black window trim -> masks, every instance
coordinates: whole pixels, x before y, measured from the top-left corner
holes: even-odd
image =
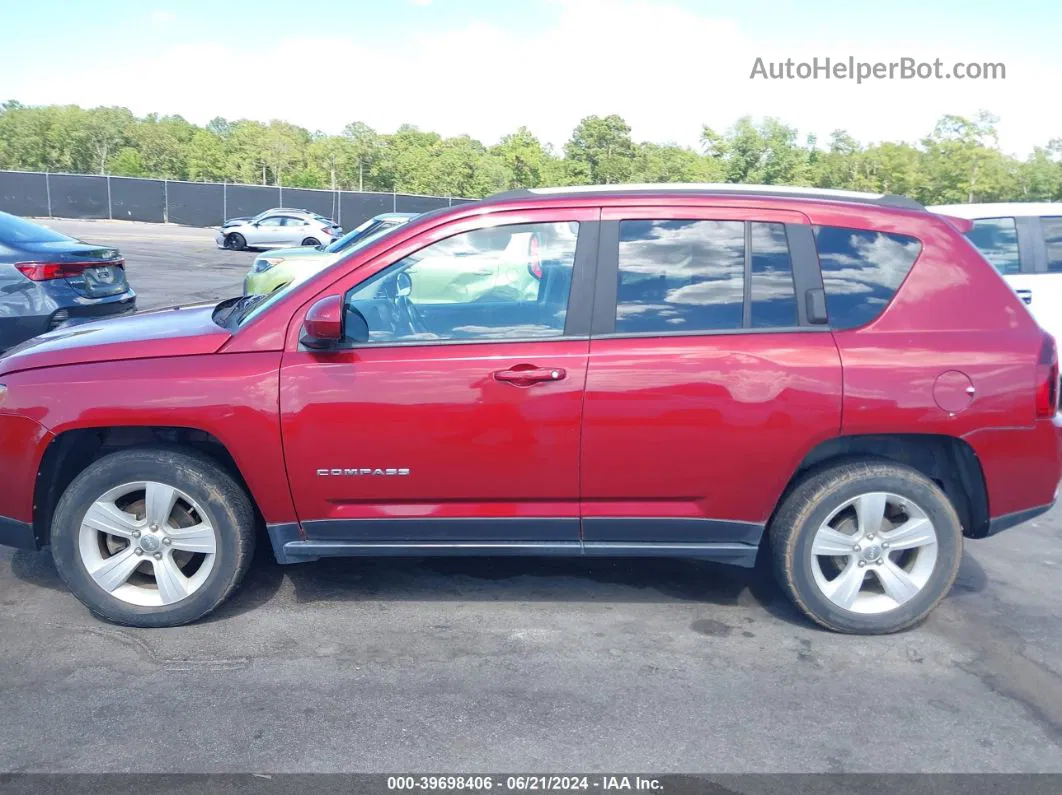
[[[548,336],[483,338],[479,339],[405,340],[353,343],[344,343],[339,348],[343,350],[359,350],[419,347],[434,347],[442,345],[470,345],[522,343],[534,342],[543,343],[588,340],[594,296],[593,291],[598,260],[600,225],[600,220],[586,221],[562,218],[560,214],[553,220],[537,219],[533,221],[496,225],[503,226],[560,223],[577,223],[579,227],[573,264],[573,275],[566,312],[564,329],[560,335]],[[407,258],[403,257],[390,263],[370,277],[386,272]],[[343,292],[343,301],[345,306],[346,295],[360,286],[360,281]],[[476,229],[489,228],[495,225],[486,225]],[[465,230],[454,234],[462,234],[473,230]],[[428,246],[449,238],[442,238]],[[299,350],[308,350],[300,344]]]
[[[659,338],[802,332],[829,332],[829,326],[825,324],[812,324],[808,321],[805,295],[808,290],[823,287],[811,224],[784,222],[757,218],[753,212],[743,219],[725,219],[741,221],[745,226],[744,296],[742,312],[743,324],[741,328],[637,332],[617,332],[615,328],[618,286],[619,229],[622,220],[681,221],[712,221],[709,210],[702,218],[666,218],[666,211],[661,211],[659,218],[618,219],[601,221],[599,251],[590,335],[592,339]],[[792,267],[798,321],[796,325],[755,328],[751,327],[751,223],[781,223],[785,230]]]

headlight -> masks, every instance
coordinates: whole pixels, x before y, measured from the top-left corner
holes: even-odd
[[[261,257],[254,260],[253,271],[256,273],[266,272],[283,261],[283,258],[273,258]]]

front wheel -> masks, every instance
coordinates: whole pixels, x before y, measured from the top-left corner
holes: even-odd
[[[956,578],[962,551],[961,522],[944,491],[918,471],[886,461],[866,460],[837,465],[811,476],[794,488],[777,512],[769,531],[776,575],[788,596],[810,618],[830,630],[858,634],[884,634],[904,630],[922,621],[947,594]]]
[[[238,585],[249,565],[254,545],[254,513],[248,496],[215,461],[192,451],[166,448],[138,448],[113,452],[92,463],[71,482],[56,507],[51,530],[51,548],[57,570],[72,592],[96,615],[118,624],[141,627],[171,627],[195,621],[218,607]]]
[[[246,249],[246,239],[239,233],[229,233],[224,240],[224,247],[230,250],[239,250],[241,251]]]

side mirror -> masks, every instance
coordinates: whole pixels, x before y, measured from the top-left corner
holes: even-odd
[[[321,299],[311,306],[307,313],[303,322],[303,332],[300,343],[307,348],[314,350],[328,350],[334,348],[343,338],[343,307],[342,296],[332,295]]]
[[[396,295],[399,297],[408,297],[412,292],[412,287],[413,287],[411,278],[406,271],[401,271],[396,278]]]

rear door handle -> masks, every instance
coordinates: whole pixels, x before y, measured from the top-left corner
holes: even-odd
[[[563,380],[566,376],[566,370],[562,368],[542,368],[529,365],[518,365],[510,369],[495,371],[493,375],[496,381],[521,386],[526,386],[536,383]]]
[[[1031,305],[1032,297],[1032,293],[1031,289],[1017,289],[1015,292],[1022,301],[1027,305]]]

